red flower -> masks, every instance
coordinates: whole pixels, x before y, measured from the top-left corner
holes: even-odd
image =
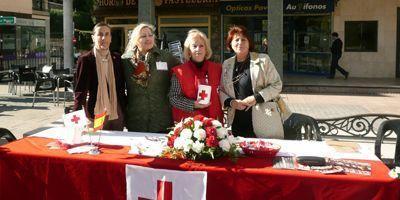
[[[205,129],[207,137],[210,136],[217,136],[217,133],[215,128],[213,127],[206,127]]]
[[[172,148],[174,147],[174,142],[177,137],[176,135],[172,135],[174,136],[170,136],[168,139],[167,145]]]
[[[213,125],[212,123],[213,119],[211,118],[207,118],[209,119],[205,119],[203,122],[203,123],[205,127],[209,127]]]
[[[187,121],[184,125],[185,128],[189,128],[193,125],[193,121],[192,120],[188,120],[190,121]]]
[[[217,147],[218,145],[218,141],[216,136],[212,135],[208,136],[207,135],[206,141],[206,145],[209,147]]]
[[[204,116],[199,114],[199,115],[194,116],[193,118],[194,120],[203,121],[204,120]]]
[[[182,127],[178,127],[180,128],[176,128],[174,131],[174,134],[172,134],[176,137],[180,135],[180,132],[184,129]]]

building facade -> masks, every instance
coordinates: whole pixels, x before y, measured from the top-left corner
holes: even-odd
[[[329,73],[330,57],[331,33],[337,31],[344,43],[343,54],[340,64],[349,71],[351,77],[359,77],[390,78],[399,77],[399,52],[397,42],[398,7],[400,7],[400,0],[385,0],[381,1],[369,0],[283,0],[283,70],[285,74],[310,74],[320,76],[325,76]],[[158,38],[158,44],[165,48],[169,42],[179,40],[183,44],[187,31],[192,28],[198,28],[207,34],[210,39],[214,55],[212,59],[220,63],[233,54],[225,49],[225,40],[228,28],[233,24],[246,26],[249,30],[258,52],[266,52],[267,48],[263,45],[263,41],[268,41],[268,23],[274,23],[268,21],[268,2],[264,0],[244,0],[240,1],[222,0],[155,0],[155,13]],[[98,21],[104,21],[111,24],[113,37],[112,50],[123,52],[130,32],[137,23],[138,0],[97,0],[96,4],[95,15]]]
[[[400,78],[399,69],[399,44],[400,38],[399,34],[400,14],[400,0],[383,0],[379,1],[371,0],[341,0],[333,13],[333,30],[338,32],[344,43],[344,53],[340,64],[349,71],[352,77],[392,78],[396,77]]]
[[[47,0],[19,0],[17,4],[15,0],[1,0],[0,5],[0,70],[9,69],[10,65],[22,60],[27,60],[37,58],[45,58],[49,56],[48,54],[50,46],[49,42],[50,40],[50,22],[48,10],[48,4]]]

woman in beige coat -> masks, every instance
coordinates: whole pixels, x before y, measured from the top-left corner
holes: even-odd
[[[235,52],[236,55],[224,61],[221,78],[221,85],[220,96],[221,102],[228,111],[227,124],[232,127],[232,131],[235,136],[250,137],[258,137],[284,139],[283,126],[283,119],[287,119],[289,112],[282,118],[278,105],[276,101],[280,94],[282,87],[282,82],[279,75],[270,59],[268,55],[253,52],[254,46],[244,26],[234,26],[229,29],[226,45],[228,49]]]

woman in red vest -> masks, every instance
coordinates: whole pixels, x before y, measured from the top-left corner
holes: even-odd
[[[206,35],[202,32],[196,29],[191,29],[189,32],[184,44],[184,56],[186,61],[184,64],[177,66],[172,69],[171,85],[169,95],[169,99],[172,106],[173,121],[178,122],[187,117],[191,117],[199,114],[216,119],[222,122],[223,116],[222,107],[219,98],[218,90],[222,69],[220,64],[212,62],[208,60],[212,56],[212,51],[210,47],[210,43]],[[211,86],[211,91],[208,90]]]

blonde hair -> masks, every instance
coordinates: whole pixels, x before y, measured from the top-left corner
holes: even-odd
[[[207,37],[204,33],[197,29],[192,29],[188,31],[188,34],[186,39],[184,43],[184,52],[183,52],[185,60],[189,61],[191,56],[190,53],[190,46],[193,42],[196,37],[199,37],[204,41],[205,45],[206,52],[205,57],[206,60],[210,59],[210,58],[212,55],[212,50],[210,44],[210,42]]]
[[[125,49],[125,53],[129,52],[134,50],[134,49],[137,45],[140,35],[140,31],[144,28],[149,28],[154,35],[155,29],[155,27],[148,23],[144,22],[139,24],[134,28],[129,37],[129,40],[127,45]],[[155,36],[154,38],[156,38]],[[155,43],[154,45],[156,45]]]

